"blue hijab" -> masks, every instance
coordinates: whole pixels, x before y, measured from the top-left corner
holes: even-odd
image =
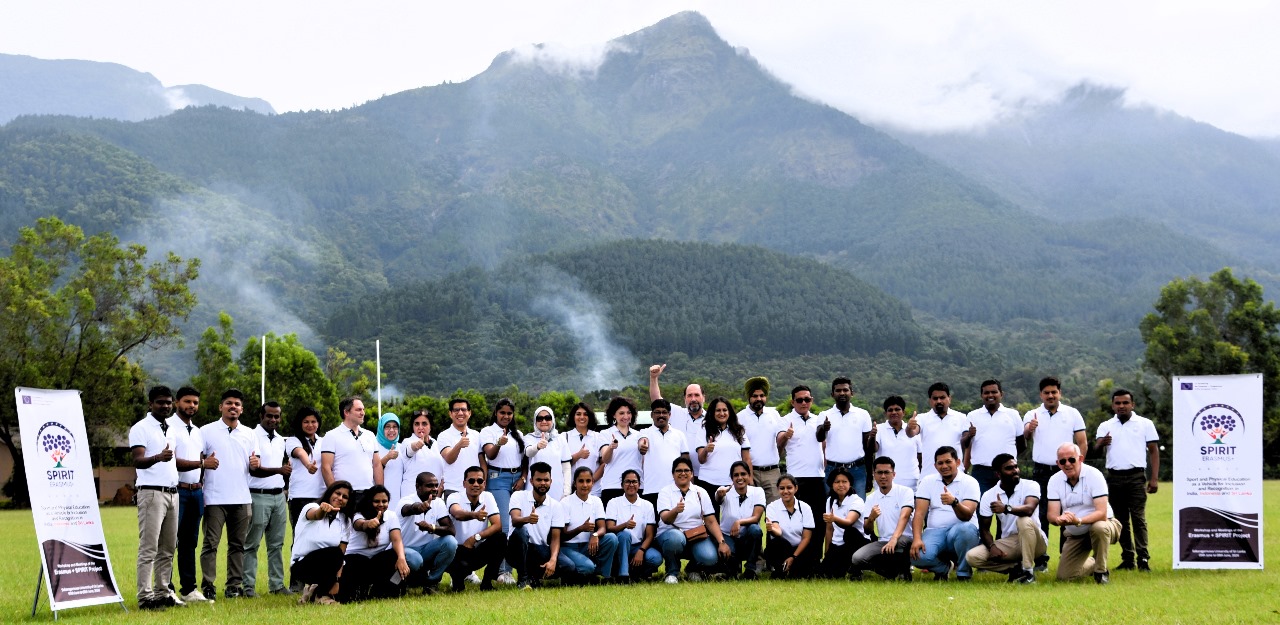
[[[398,416],[393,413],[388,412],[381,416],[376,430],[377,440],[385,449],[389,450],[394,448],[398,440],[386,438],[384,433],[385,425],[389,422],[394,422],[399,429],[400,423]]]

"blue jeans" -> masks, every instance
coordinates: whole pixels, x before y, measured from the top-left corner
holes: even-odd
[[[445,571],[454,559],[458,544],[454,536],[435,537],[431,542],[415,547],[405,547],[404,552],[407,565],[413,571],[420,571],[426,564],[426,583],[433,586],[439,583]]]
[[[856,461],[858,462],[853,466],[845,467],[852,477],[852,492],[858,494],[860,498],[865,498],[867,492],[867,473],[865,463],[865,458]],[[825,469],[825,476],[828,483],[832,474],[835,472],[836,468],[828,462]],[[830,494],[828,489],[826,495]],[[820,517],[820,512],[816,514]]]
[[[661,552],[651,547],[645,550],[644,560],[639,570],[632,570],[630,560],[640,548],[639,544],[633,543],[633,537],[630,531],[621,531],[616,534],[618,542],[616,565],[619,577],[625,577],[646,578],[656,571],[663,561]]]
[[[705,568],[714,566],[717,562],[718,554],[714,541],[709,538],[699,540],[688,546],[683,532],[677,529],[668,529],[663,531],[656,537],[664,562],[666,575],[679,575],[681,559],[689,559],[691,563]]]
[[[529,524],[514,529],[508,541],[506,561],[517,571],[521,582],[532,582],[542,580],[545,571],[542,567],[550,558],[550,546],[532,543],[529,538],[528,532]],[[558,556],[556,564],[557,573],[572,572],[574,565],[562,548]]]
[[[615,561],[615,555],[618,549],[617,534],[607,533],[599,539],[597,553],[593,556],[588,554],[589,542],[569,543],[562,543],[560,553],[571,561],[576,573],[583,576],[597,574],[606,578],[613,576]]]
[[[504,532],[510,530],[511,526],[509,514],[510,508],[510,497],[519,474],[494,470],[490,470],[486,484],[486,490],[492,494],[498,506],[498,510]],[[500,565],[500,571],[504,573],[511,571],[511,565],[504,559]]]
[[[725,533],[723,538],[733,554],[730,566],[732,567],[731,572],[736,575],[742,573],[742,564],[745,563],[749,567],[753,567],[760,554],[762,541],[762,531],[760,526],[756,524],[740,528],[738,537],[732,537]]]
[[[178,500],[177,566],[179,575],[179,591],[183,596],[197,589],[196,572],[196,549],[199,543],[201,522],[204,512],[204,501],[202,489],[192,490],[178,489]]]
[[[967,523],[958,523],[947,528],[926,528],[922,537],[924,545],[924,552],[921,557],[912,561],[913,566],[929,570],[935,573],[947,573],[953,561],[956,565],[956,577],[972,577],[972,572],[966,556],[969,550],[981,543],[977,526]]]

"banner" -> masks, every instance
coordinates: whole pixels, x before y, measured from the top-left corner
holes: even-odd
[[[1220,376],[1174,376],[1173,381],[1173,480],[1173,568],[1238,569],[1263,569],[1263,483],[1262,479],[1263,381],[1261,374]]]
[[[44,579],[52,610],[122,602],[110,564],[99,510],[87,435],[79,391],[20,388],[14,389],[35,529],[43,565]]]

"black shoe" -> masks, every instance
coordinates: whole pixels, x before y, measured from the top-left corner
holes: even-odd
[[[972,581],[972,576],[961,576],[957,575],[956,580],[958,582],[968,582]]]
[[[211,601],[215,600],[217,594],[215,588],[212,586],[203,586],[201,589],[201,593],[207,600]]]
[[[1115,567],[1115,570],[1134,570],[1136,567],[1134,561],[1123,561],[1119,566]]]
[[[250,588],[246,587],[242,591],[240,595],[245,598],[257,598],[256,590],[254,588]]]
[[[489,591],[494,590],[494,586],[492,581],[488,580],[483,580],[479,587],[480,591]]]
[[[139,600],[138,607],[142,610],[162,610],[170,606],[155,600]]]
[[[863,580],[863,575],[862,571],[855,571],[847,575],[847,580],[854,582],[859,582]]]
[[[273,595],[291,595],[296,594],[293,590],[287,587],[281,587],[281,588],[270,590],[269,593]]]
[[[1034,565],[1033,572],[1048,572],[1048,564],[1050,560],[1049,556],[1043,556],[1035,559]]]
[[[1019,571],[1019,578],[1011,581],[1018,584],[1036,584],[1036,577],[1034,568],[1031,570]]]
[[[1107,572],[1103,572],[1099,573],[1094,573],[1094,578],[1097,584],[1102,585],[1109,584],[1109,576]]]
[[[947,581],[949,576],[949,570],[948,572],[934,573],[934,581]]]
[[[1148,560],[1142,559],[1137,562],[1137,570],[1144,572],[1150,572],[1151,570]]]
[[[244,595],[243,591],[238,588],[227,588],[224,593],[224,597],[228,599],[238,598]]]

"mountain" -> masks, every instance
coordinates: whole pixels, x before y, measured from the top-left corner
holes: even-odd
[[[140,72],[119,64],[76,60],[46,60],[27,56],[0,54],[0,81],[5,87],[0,93],[0,125],[22,115],[66,115],[135,121],[163,116],[186,106],[213,105],[253,111],[264,114],[275,114],[274,110],[266,100],[233,95],[202,85],[189,85],[166,87],[150,74]]]

